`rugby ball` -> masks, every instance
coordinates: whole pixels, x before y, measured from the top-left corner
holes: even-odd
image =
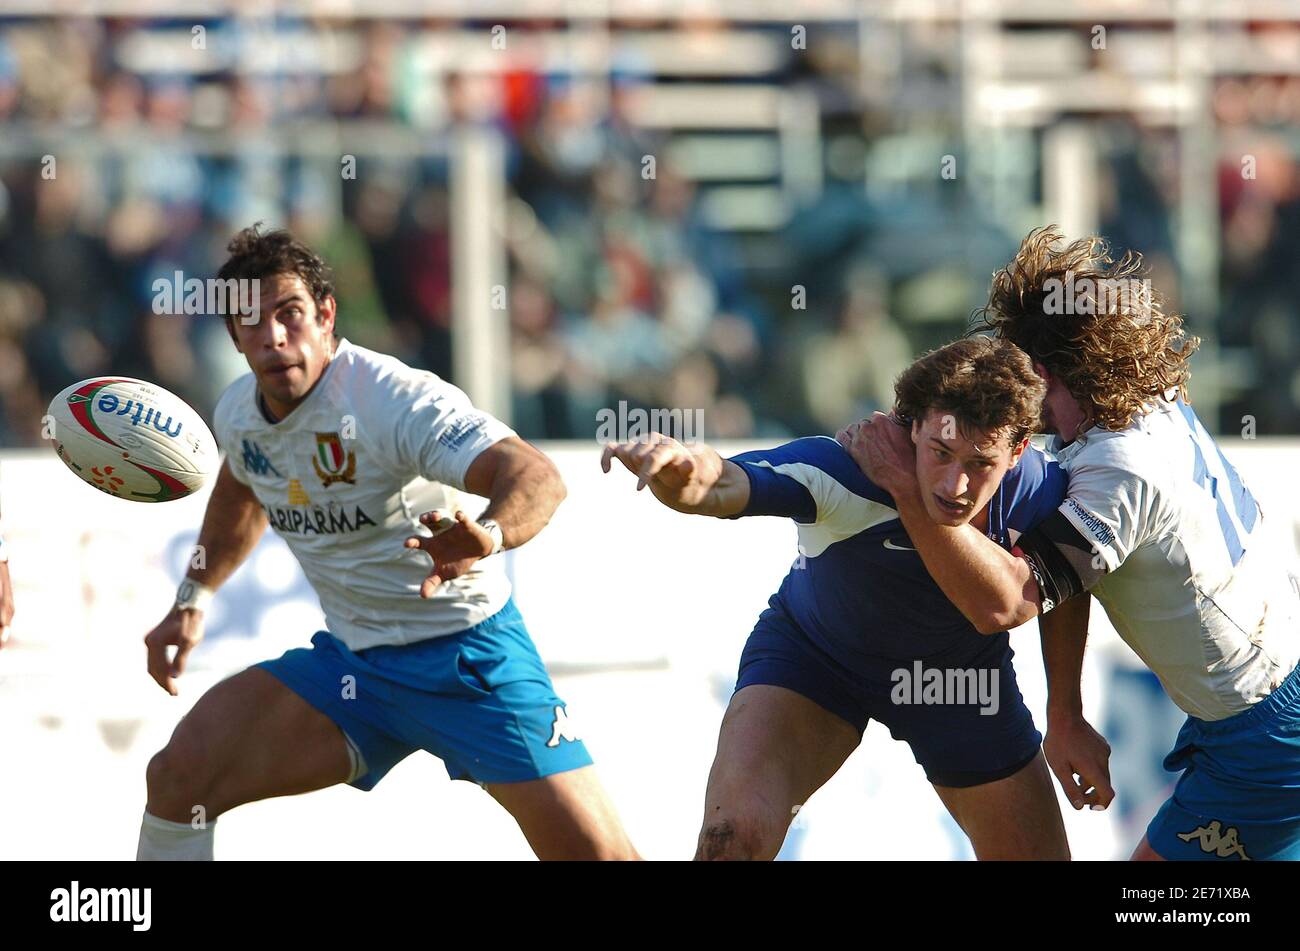
[[[58,394],[49,406],[46,427],[59,458],[83,481],[115,497],[140,502],[162,502],[182,498],[200,489],[219,466],[218,450],[211,432],[196,411],[172,393],[146,381],[124,377],[97,377],[71,385]]]

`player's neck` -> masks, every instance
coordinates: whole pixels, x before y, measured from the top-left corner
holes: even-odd
[[[1050,416],[1052,428],[1065,445],[1071,443],[1092,425],[1092,416],[1068,391],[1048,394]]]

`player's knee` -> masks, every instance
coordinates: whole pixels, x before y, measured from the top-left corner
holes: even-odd
[[[749,860],[769,860],[775,857],[783,842],[785,830],[776,823],[763,817],[757,810],[728,811],[720,809],[705,819],[699,838],[696,859],[704,861]]]
[[[153,756],[146,769],[149,811],[156,816],[174,821],[190,821],[195,807],[202,807],[209,818],[215,818],[208,800],[211,789],[211,771],[197,744],[180,737],[173,737],[167,746]]]

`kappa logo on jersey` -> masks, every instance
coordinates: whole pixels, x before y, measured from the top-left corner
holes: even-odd
[[[1241,860],[1251,860],[1238,840],[1236,827],[1229,827],[1224,832],[1220,820],[1213,820],[1206,826],[1199,827],[1187,833],[1179,833],[1178,838],[1185,842],[1190,842],[1194,839],[1199,839],[1199,846],[1203,852],[1213,853],[1222,859],[1236,854]]]
[[[355,485],[356,457],[354,451],[344,451],[338,432],[335,433],[316,433],[317,452],[313,459],[313,465],[324,486],[328,487],[335,482],[342,482]]]
[[[258,475],[266,475],[269,471],[278,477],[282,476],[256,442],[251,443],[246,438],[242,443],[242,462],[246,471]]]
[[[546,745],[549,749],[558,747],[561,739],[573,742],[579,741],[580,737],[568,716],[566,709],[562,706],[556,705],[554,709],[554,719],[551,736]]]

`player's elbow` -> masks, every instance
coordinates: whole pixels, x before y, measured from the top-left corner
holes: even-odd
[[[984,635],[991,635],[1011,630],[1031,620],[1037,612],[1032,606],[1020,601],[1013,604],[1010,603],[982,613],[972,620],[977,630]]]
[[[977,631],[982,635],[991,635],[1007,630],[1000,620],[1001,615],[994,613],[980,615],[976,618],[971,619]]]
[[[567,497],[567,488],[559,471],[552,460],[540,451],[532,463],[532,471],[529,475],[529,481],[538,488],[539,492],[549,504],[548,518]]]

